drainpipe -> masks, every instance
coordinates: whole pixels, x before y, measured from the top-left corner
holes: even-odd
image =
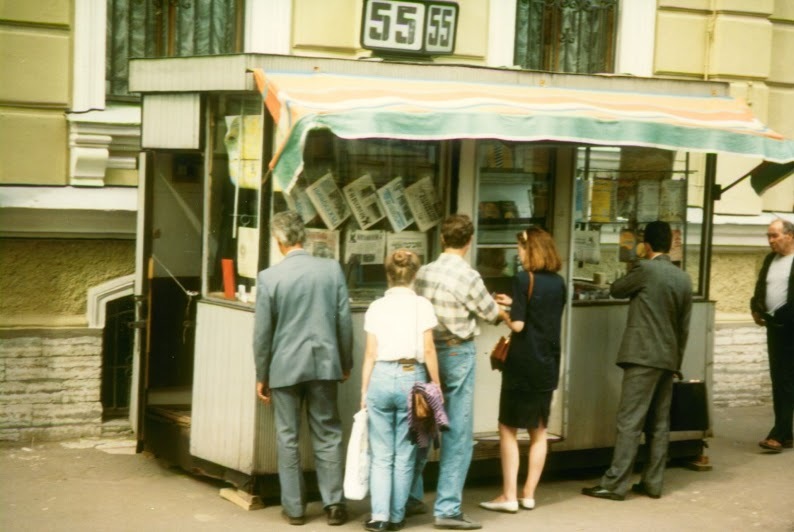
[[[716,0],[710,0],[709,15],[708,17],[705,38],[704,63],[704,70],[703,79],[708,80],[710,76],[710,53],[713,44],[716,21],[717,14],[716,11]]]

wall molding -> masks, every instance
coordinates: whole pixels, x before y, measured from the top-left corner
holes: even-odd
[[[92,329],[101,329],[105,327],[106,311],[106,307],[108,302],[133,294],[135,274],[131,274],[113,279],[99,285],[89,288],[87,292],[87,313],[88,327]]]

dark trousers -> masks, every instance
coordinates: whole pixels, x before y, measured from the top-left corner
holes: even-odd
[[[291,386],[271,389],[277,442],[277,453],[282,507],[287,514],[294,517],[303,516],[306,502],[304,480],[300,460],[298,435],[300,430],[302,408],[305,403],[319,488],[324,507],[344,502],[343,493],[344,458],[342,440],[342,427],[337,406],[337,381],[310,381]]]
[[[645,432],[649,450],[649,459],[642,472],[642,481],[650,493],[661,494],[668,448],[673,375],[671,371],[635,365],[624,367],[622,390],[617,415],[617,434],[612,462],[610,467],[602,477],[600,485],[616,493],[623,495],[629,490],[635,461],[642,433]]]
[[[774,414],[775,420],[774,425],[767,437],[782,443],[793,438],[792,424],[794,417],[794,322],[778,322],[771,316],[767,321],[767,339],[770,375],[772,384]]]

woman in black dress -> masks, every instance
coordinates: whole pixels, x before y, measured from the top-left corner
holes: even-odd
[[[513,282],[512,301],[501,297],[500,303],[511,304],[509,328],[513,331],[502,378],[499,413],[500,449],[503,478],[503,493],[493,500],[479,504],[487,510],[515,513],[520,508],[533,509],[535,490],[544,466],[547,452],[547,429],[553,392],[558,384],[561,350],[561,318],[566,299],[566,290],[563,278],[557,272],[561,269],[562,263],[551,235],[542,229],[531,227],[517,235],[519,257],[524,269],[515,276]],[[519,452],[517,433],[519,428],[527,429],[530,436],[528,475],[519,498],[517,487]]]

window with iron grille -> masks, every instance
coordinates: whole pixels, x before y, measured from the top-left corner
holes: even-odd
[[[149,58],[162,57],[212,55],[239,52],[242,48],[242,30],[243,0],[108,0],[107,14],[108,18],[106,44],[107,53],[106,66],[106,93],[108,97],[128,96],[128,59],[144,57]]]
[[[618,0],[517,0],[515,63],[526,69],[582,73],[601,73],[614,71],[615,42],[617,22]]]

